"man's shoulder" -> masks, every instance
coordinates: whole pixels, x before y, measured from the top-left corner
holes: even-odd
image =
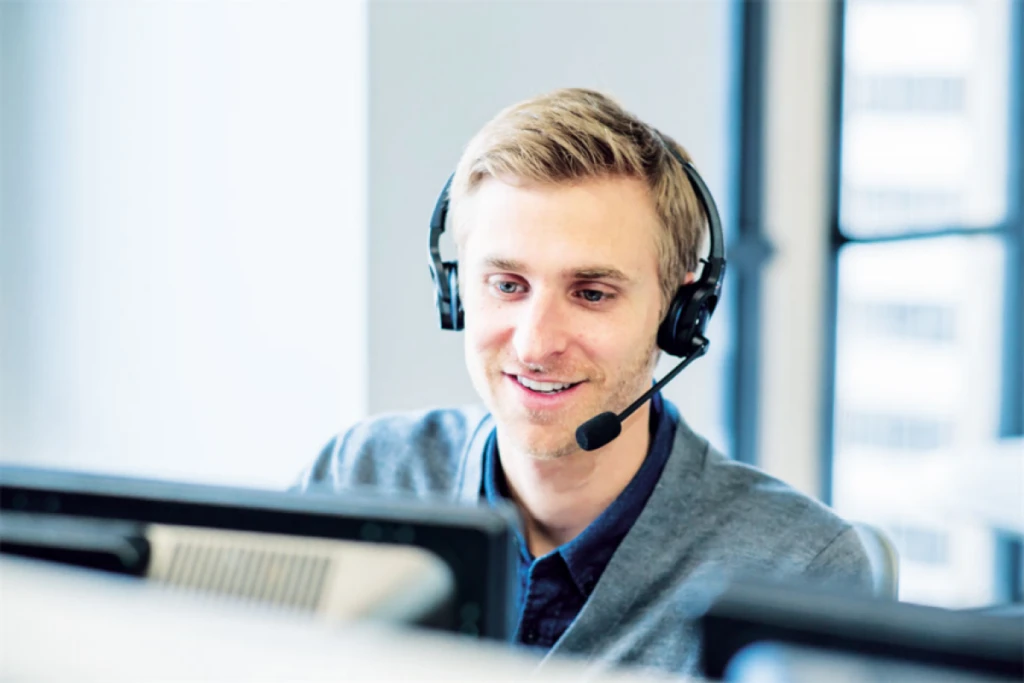
[[[669,467],[675,472],[667,484],[675,493],[662,500],[676,512],[668,517],[683,520],[692,533],[682,535],[680,542],[686,552],[726,566],[789,576],[836,575],[847,581],[862,585],[871,581],[870,560],[855,527],[823,503],[756,467],[727,458],[679,418],[674,446],[676,464]]]
[[[800,574],[808,578],[832,579],[864,588],[871,580],[870,560],[854,525],[821,502],[758,468],[729,459],[710,448],[701,474],[710,521],[726,530],[737,552],[782,575]]]
[[[458,483],[458,475],[470,445],[491,423],[488,412],[481,406],[465,406],[378,414],[360,421],[330,440],[303,476],[299,488],[303,490],[332,491],[366,487],[397,493],[446,495],[453,492]]]
[[[490,415],[482,406],[468,405],[458,407],[436,408],[411,411],[381,413],[362,420],[337,437],[347,440],[346,447],[358,449],[391,449],[448,450],[462,445]]]
[[[863,594],[872,591],[874,571],[854,527],[822,503],[757,468],[726,458],[680,420],[670,461],[651,501],[656,506],[640,517],[641,534],[628,536],[620,548],[629,550],[622,563],[608,565],[615,572],[603,593],[604,610],[591,610],[590,614],[608,615],[631,611],[621,631],[594,627],[577,646],[588,651],[599,646],[604,660],[695,674],[699,653],[699,634],[694,631],[694,623],[731,579],[777,580],[788,583],[825,586]],[[641,594],[643,599],[621,598]]]
[[[762,520],[765,525],[787,531],[810,528],[824,535],[834,534],[845,529],[849,524],[820,501],[804,493],[757,467],[729,459],[712,449],[705,462],[703,480],[709,491],[719,502],[726,505],[732,514],[740,513],[746,519],[749,512],[755,521]],[[784,519],[785,525],[777,524]]]

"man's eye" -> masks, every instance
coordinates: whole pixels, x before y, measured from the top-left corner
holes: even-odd
[[[500,281],[494,284],[494,285],[499,292],[503,294],[516,294],[519,290],[519,284],[511,281]]]
[[[585,290],[580,290],[580,296],[590,303],[598,303],[608,298],[610,298],[608,294],[599,290],[587,289]]]

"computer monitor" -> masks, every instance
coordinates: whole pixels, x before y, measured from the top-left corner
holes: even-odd
[[[466,506],[444,501],[431,502],[354,493],[341,495],[301,494],[171,482],[0,465],[0,552],[53,560],[152,579],[183,588],[260,601],[331,616],[403,620],[498,640],[508,640],[514,628],[515,552],[513,535],[518,521],[511,507]]]
[[[794,645],[765,642],[744,647],[729,663],[723,679],[729,683],[763,683],[767,681],[782,683],[818,683],[838,681],[844,683],[1019,683],[1019,678],[994,675],[967,670],[873,655],[867,656],[852,651],[846,652]]]
[[[1024,675],[1024,618],[990,616],[841,593],[819,587],[751,580],[730,583],[699,620],[702,648],[701,670],[705,677],[720,680],[737,654],[755,644],[804,648],[935,667],[983,676],[1021,680]]]

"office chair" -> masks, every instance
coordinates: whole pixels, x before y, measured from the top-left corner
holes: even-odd
[[[853,522],[852,524],[868,554],[872,566],[874,577],[873,591],[875,596],[896,600],[898,596],[899,572],[899,558],[897,550],[891,539],[879,527],[863,522]]]

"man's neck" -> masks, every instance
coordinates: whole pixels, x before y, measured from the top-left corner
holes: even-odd
[[[499,427],[499,458],[512,496],[525,519],[527,543],[533,556],[538,557],[574,539],[619,496],[636,474],[646,457],[650,442],[649,423],[651,405],[647,403],[639,409],[624,423],[621,434],[609,444],[593,452],[577,450],[570,454],[553,460],[540,460],[506,445],[501,440]]]

